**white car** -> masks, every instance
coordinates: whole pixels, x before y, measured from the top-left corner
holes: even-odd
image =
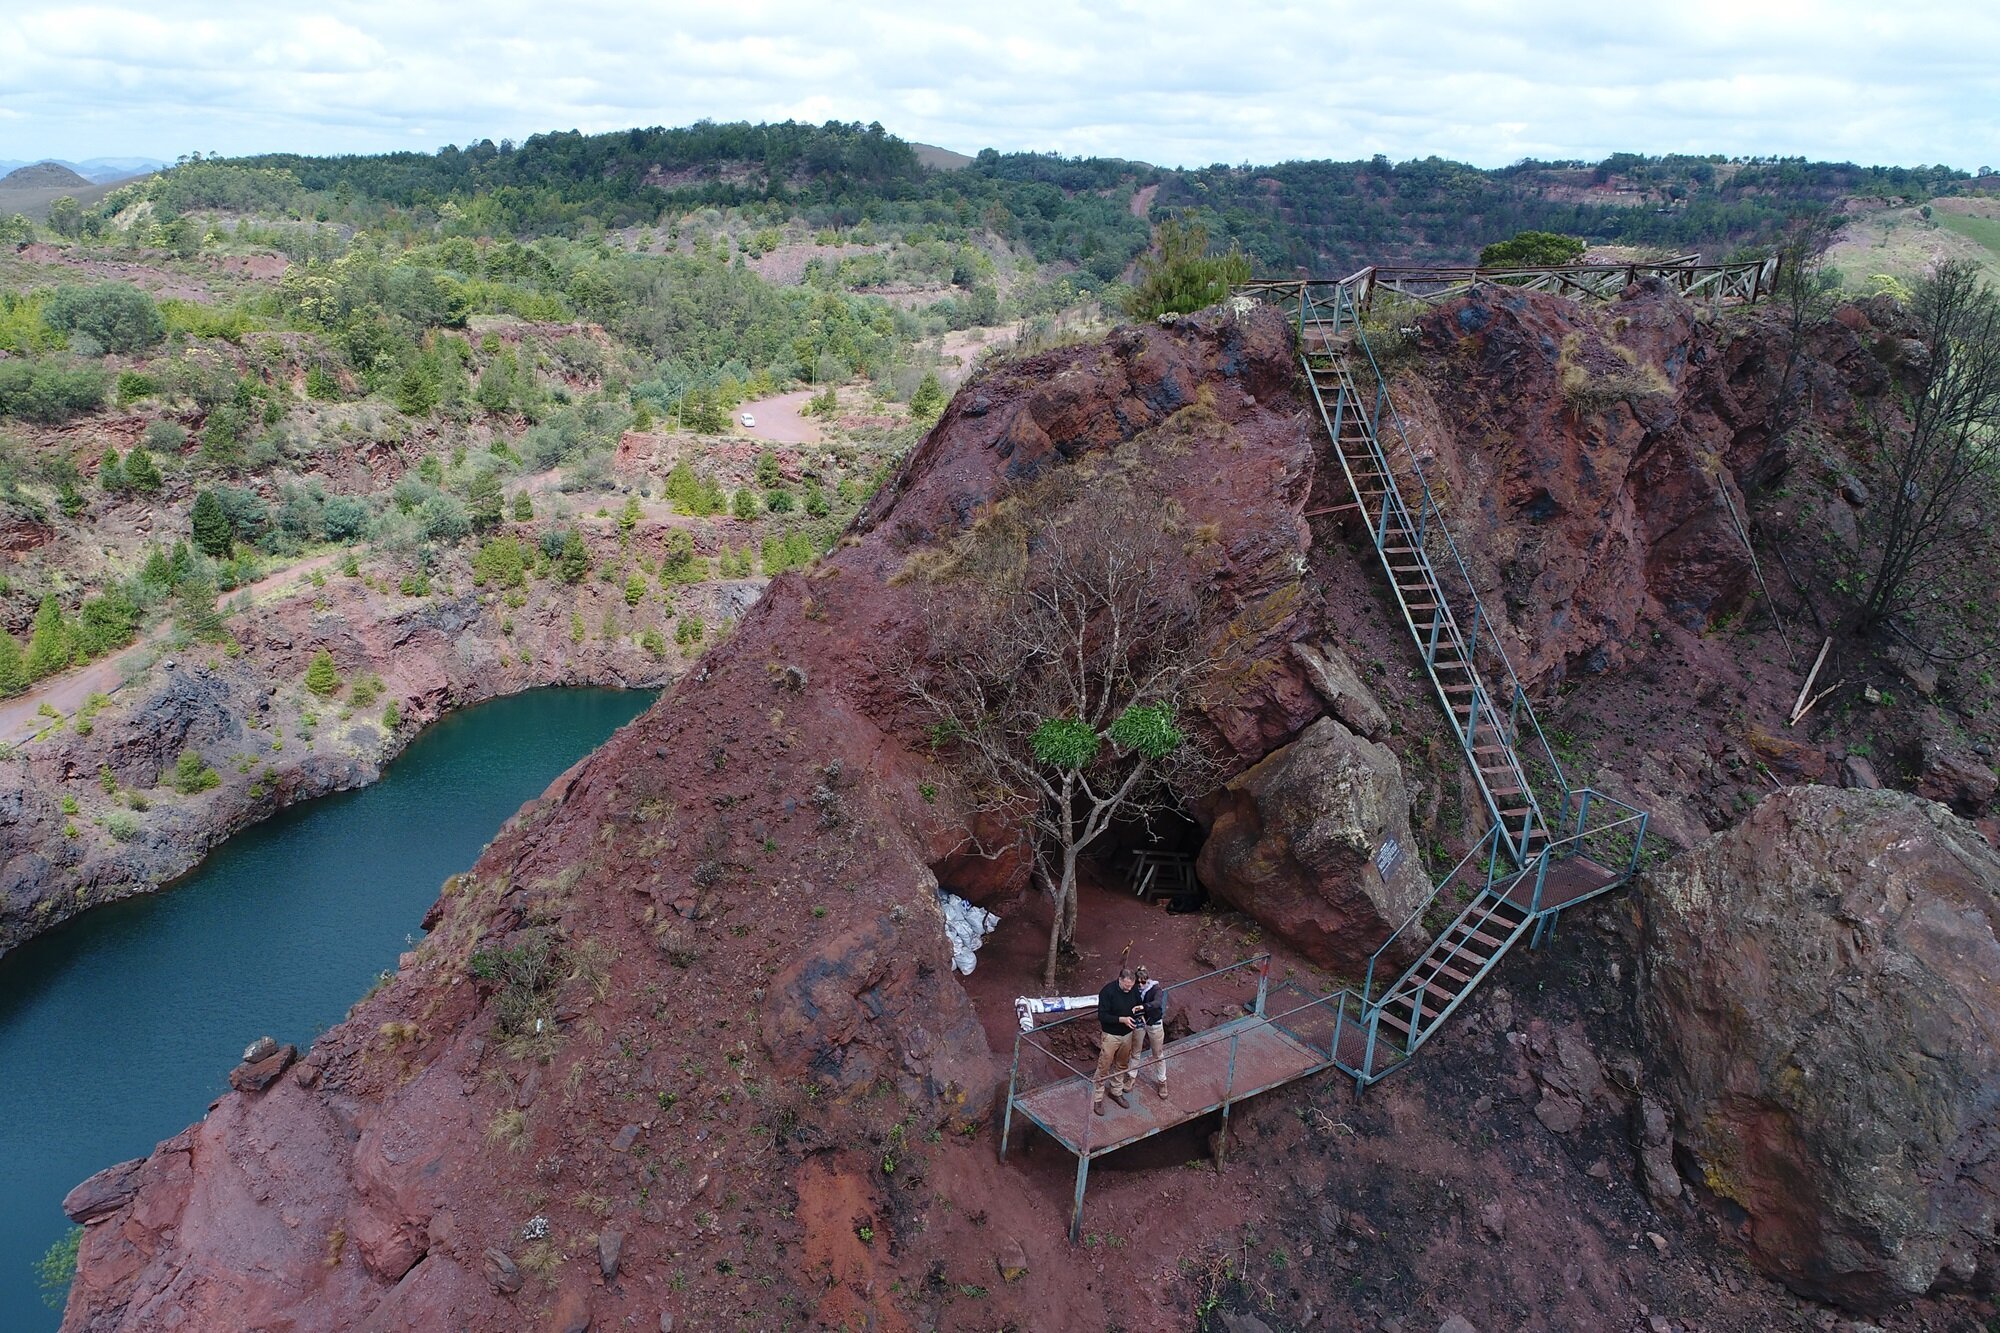
[[[753,413],[745,412],[740,415],[740,420],[743,427],[748,428],[754,428],[755,424],[755,419]]]

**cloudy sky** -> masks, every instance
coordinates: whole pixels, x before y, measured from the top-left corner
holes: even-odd
[[[711,119],[877,120],[898,135],[970,152],[986,146],[1122,156],[1178,165],[1388,154],[1397,160],[1434,153],[1491,167],[1527,156],[1595,159],[1615,150],[1794,154],[1872,163],[2000,165],[2000,4],[1982,0],[1684,0],[1671,4],[1608,4],[1601,0],[1441,0],[1293,5],[1247,0],[1019,0],[1012,4],[755,0],[503,0],[447,5],[415,0],[297,5],[171,0],[136,6],[0,0],[0,158],[413,149],[571,128],[590,131]]]

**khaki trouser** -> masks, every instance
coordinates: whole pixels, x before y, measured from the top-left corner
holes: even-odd
[[[1138,1070],[1147,1063],[1147,1049],[1149,1045],[1153,1067],[1152,1081],[1162,1087],[1166,1086],[1167,1080],[1164,1058],[1164,1023],[1148,1025],[1133,1032],[1135,1050],[1130,1079],[1135,1082],[1140,1078]]]
[[[1094,1107],[1103,1101],[1107,1091],[1122,1095],[1132,1089],[1134,1077],[1131,1068],[1131,1062],[1139,1044],[1140,1034],[1138,1029],[1121,1034],[1100,1032],[1100,1051],[1093,1080],[1092,1101]]]

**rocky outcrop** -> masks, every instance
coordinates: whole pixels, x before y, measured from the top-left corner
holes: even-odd
[[[1230,774],[1292,737],[1325,706],[1285,650],[1306,628],[1300,576],[1314,448],[1299,423],[1285,322],[1211,314],[1001,365],[971,385],[811,575],[787,574],[671,694],[523,811],[445,892],[397,977],[260,1094],[235,1093],[140,1167],[135,1196],[85,1231],[66,1329],[137,1330],[176,1316],[189,1326],[584,1328],[691,1326],[755,1300],[754,1323],[901,1326],[943,1250],[993,1252],[983,1210],[925,1209],[918,1187],[961,1148],[962,1117],[982,1117],[1003,1074],[952,971],[932,870],[963,845],[964,821],[934,797],[932,745],[906,684],[924,622],[907,574],[913,557],[961,534],[1013,485],[1084,460],[1147,477],[1211,543],[1202,595],[1226,611],[1251,663],[1193,717]],[[981,1317],[1032,1325],[1041,1314],[1028,1281],[994,1286]]]
[[[1414,445],[1480,586],[1505,590],[1487,601],[1515,669],[1530,683],[1607,670],[1632,660],[1637,626],[1668,621],[1699,630],[1742,608],[1754,584],[1746,543],[1747,491],[1786,468],[1790,459],[1768,430],[1786,358],[1782,332],[1773,324],[1749,323],[1730,339],[1718,339],[1690,305],[1656,281],[1643,281],[1608,306],[1485,284],[1420,321],[1430,391],[1413,391],[1405,413]],[[1852,327],[1832,322],[1814,333],[1806,364],[1816,410],[1835,418],[1848,411],[1855,395],[1884,388],[1887,374]]]
[[[1857,1307],[1876,1307],[1946,1286],[2000,1291],[2000,990],[2000,858],[1973,829],[1937,805],[1899,793],[1793,787],[1767,797],[1745,822],[1684,854],[1643,880],[1642,1017],[1666,1073],[1680,1145],[1706,1189],[1743,1213],[1743,1238],[1757,1261],[1796,1290]]]
[[[1430,895],[1431,885],[1417,858],[1409,820],[1409,801],[1397,756],[1385,746],[1362,739],[1331,717],[1311,723],[1296,741],[1277,750],[1234,779],[1205,804],[1209,835],[1197,861],[1198,876],[1214,896],[1246,912],[1321,964],[1346,970],[1362,967],[1393,930]],[[1393,841],[1395,848],[1386,878],[1377,857]]]

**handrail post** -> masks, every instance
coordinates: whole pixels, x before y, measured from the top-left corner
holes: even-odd
[[[1265,1015],[1270,965],[1270,954],[1263,955],[1259,969],[1258,989],[1254,1012],[1261,1018]]]
[[[1079,1243],[1082,1211],[1091,1156],[1091,1142],[1095,1109],[1096,1078],[1094,1074],[1082,1077],[1086,1097],[1083,1117],[1083,1135],[1079,1146],[1077,1175],[1074,1189],[1073,1208],[1069,1239],[1073,1246]]]

